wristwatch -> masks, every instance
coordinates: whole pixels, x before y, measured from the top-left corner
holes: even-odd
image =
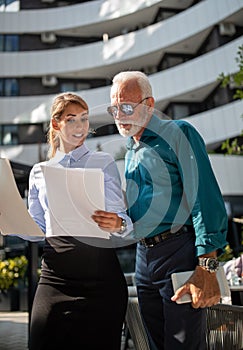
[[[212,273],[217,271],[219,266],[219,262],[218,262],[217,258],[209,257],[210,258],[200,257],[199,260],[199,266],[203,267],[206,270]]]
[[[126,230],[127,226],[127,223],[125,219],[121,218],[122,220],[120,228],[121,229],[117,232],[121,234]]]

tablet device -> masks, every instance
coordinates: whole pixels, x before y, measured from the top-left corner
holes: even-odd
[[[221,298],[226,297],[230,297],[231,293],[228,284],[224,270],[222,266],[221,265],[216,273],[219,285],[221,294]],[[194,271],[187,271],[183,272],[173,273],[171,276],[174,292],[184,284],[191,276]],[[192,302],[192,299],[190,294],[186,294],[176,301],[179,304]]]

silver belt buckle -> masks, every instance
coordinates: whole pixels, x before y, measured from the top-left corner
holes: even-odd
[[[146,247],[146,248],[150,248],[154,246],[154,244],[153,243],[149,244],[146,242],[145,238],[142,238],[140,241],[140,243]]]

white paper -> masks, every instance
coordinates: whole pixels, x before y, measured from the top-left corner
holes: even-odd
[[[44,237],[44,234],[39,227],[32,218],[29,213],[27,209],[26,205],[19,192],[17,187],[11,167],[8,159],[0,158],[0,230],[2,235],[11,235],[38,236]]]
[[[104,185],[104,175],[101,169],[66,168],[50,166],[41,166],[43,173],[45,179],[50,216],[51,236],[74,236],[95,237],[109,239],[110,233],[101,230],[96,223],[92,220],[91,215],[93,215],[95,210],[105,210]]]

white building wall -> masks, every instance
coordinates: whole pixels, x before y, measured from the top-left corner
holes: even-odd
[[[217,180],[220,188],[223,195],[230,195],[243,196],[243,156],[235,156],[229,155],[231,156],[221,155],[210,155],[210,160]]]
[[[238,11],[243,9],[243,0],[205,0],[166,20],[127,34],[118,36],[105,42],[101,41],[91,44],[62,49],[37,51],[0,53],[0,77],[40,77],[46,75],[91,77],[106,73],[108,78],[112,78],[114,72],[124,69],[133,69],[138,61],[146,65],[156,62],[162,57],[163,52],[183,52],[192,53],[185,44],[196,43],[199,36],[206,38],[212,28],[222,22],[227,22]],[[108,32],[109,28],[119,27],[125,18],[124,24],[130,24],[144,11],[150,11],[153,7],[168,6],[175,3],[185,7],[192,1],[166,0],[162,1],[150,0],[140,0],[133,2],[126,0],[122,2],[114,0],[99,0],[76,5],[44,10],[32,10],[16,12],[0,12],[0,34],[53,32],[70,34],[77,29],[82,29],[83,33]],[[192,93],[217,85],[217,78],[221,72],[234,73],[238,69],[235,59],[237,49],[242,43],[242,37],[208,53],[170,69],[149,76],[158,108],[171,101],[183,101],[183,96],[187,93]],[[229,137],[238,136],[243,127],[241,116],[243,108],[243,100],[234,102],[194,116],[188,119],[199,131],[207,144],[219,142]],[[49,121],[51,103],[54,96],[0,97],[1,123],[38,122]],[[210,158],[223,194],[242,194],[242,185],[243,171],[240,157],[225,157],[212,155]],[[109,101],[110,87],[103,87],[98,89],[86,90],[79,92],[88,103],[91,111],[91,118],[98,118],[101,123],[109,122],[108,116],[105,111]],[[39,160],[39,156],[45,157],[47,146],[26,145],[15,147],[1,147],[0,155],[18,162],[31,165]],[[117,135],[107,137],[88,139],[87,143],[91,149],[95,149],[100,145],[104,151],[111,152],[114,157],[125,144],[125,139]],[[123,163],[119,161],[119,167],[123,175]]]
[[[243,128],[243,120],[241,116],[243,111],[243,100],[239,100],[223,106],[193,116],[185,119],[190,123],[198,130],[207,145],[219,142],[226,139],[238,136]]]

